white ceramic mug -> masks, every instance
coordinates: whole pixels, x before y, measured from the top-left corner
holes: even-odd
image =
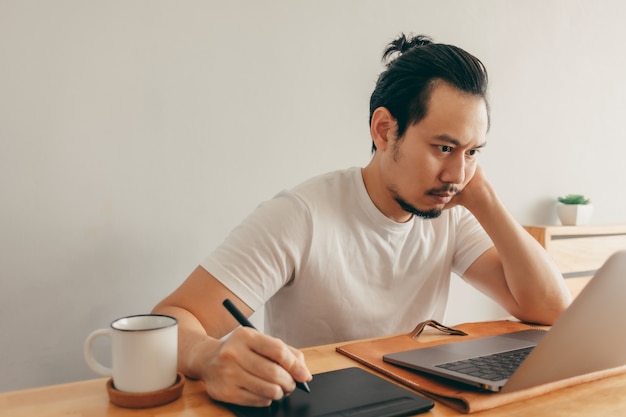
[[[109,328],[95,330],[87,338],[84,345],[84,354],[86,362],[93,371],[102,375],[112,377],[114,387],[120,391],[136,393],[141,392],[152,392],[164,389],[175,384],[177,376],[177,361],[178,329],[177,320],[170,316],[151,314],[144,314],[120,318],[112,322]],[[112,340],[112,369],[100,364],[93,356],[93,343],[96,338],[101,336],[109,336]]]

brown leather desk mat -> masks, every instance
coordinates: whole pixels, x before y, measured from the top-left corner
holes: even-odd
[[[537,327],[522,323],[506,320],[488,322],[466,323],[454,327],[454,329],[465,331],[466,336],[436,334],[432,331],[427,331],[414,340],[409,334],[352,343],[339,346],[335,350],[407,386],[463,413],[470,413],[493,408],[514,402],[531,398],[559,389],[626,372],[626,366],[605,370],[509,393],[495,393],[482,391],[462,384],[422,375],[407,369],[384,362],[382,358],[384,354],[434,345],[459,341],[523,330]]]

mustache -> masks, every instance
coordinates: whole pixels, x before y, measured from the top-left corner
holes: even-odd
[[[448,194],[452,194],[456,195],[461,193],[461,188],[460,190],[457,186],[450,184],[448,184],[438,188],[430,189],[426,194],[435,195]]]

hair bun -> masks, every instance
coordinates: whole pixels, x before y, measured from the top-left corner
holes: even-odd
[[[388,57],[389,59],[391,55],[396,54],[400,55],[413,48],[428,45],[433,43],[432,39],[428,36],[422,35],[410,36],[408,39],[405,34],[402,33],[398,38],[391,42],[387,48],[384,52],[382,58],[384,62]]]

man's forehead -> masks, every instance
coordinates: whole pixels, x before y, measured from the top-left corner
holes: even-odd
[[[422,120],[428,118],[433,112],[442,114],[446,114],[450,107],[455,105],[466,106],[480,106],[480,112],[484,114],[486,125],[486,133],[490,128],[490,113],[489,104],[486,97],[481,95],[465,91],[445,81],[441,80],[439,82],[435,82],[429,94],[426,105],[425,113]]]
[[[449,143],[452,145],[459,147],[467,145],[460,140],[450,135],[446,134],[438,134],[440,135],[435,135],[435,139],[444,142]],[[482,138],[482,139],[477,140],[478,144],[472,144],[472,148],[481,148],[486,147],[487,143],[486,139]]]

